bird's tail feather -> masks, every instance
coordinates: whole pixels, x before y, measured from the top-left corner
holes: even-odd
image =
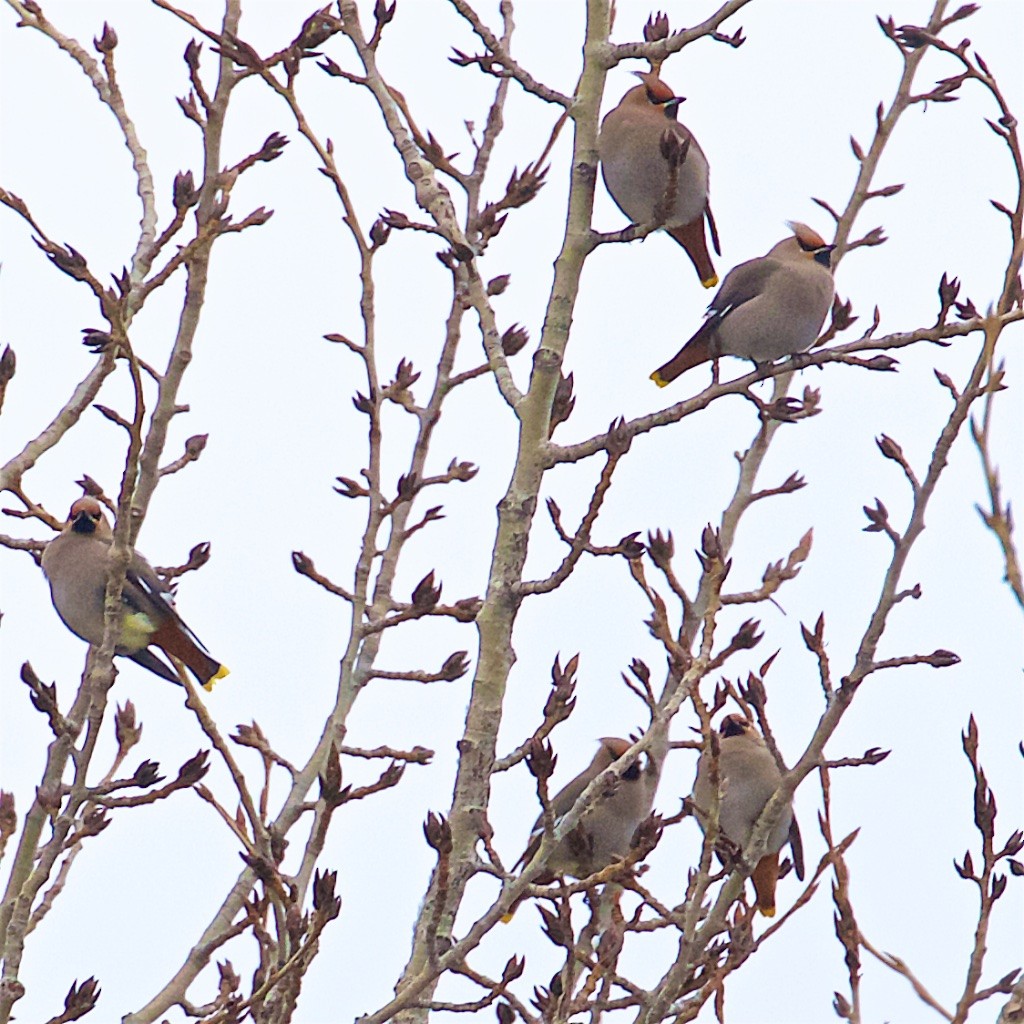
[[[196,644],[188,635],[179,628],[173,619],[167,619],[151,636],[150,643],[157,646],[165,653],[178,659],[187,667],[206,690],[211,690],[215,682],[227,675],[230,671]]]
[[[716,287],[719,280],[709,253],[706,240],[703,214],[688,224],[678,227],[671,227],[666,229],[670,236],[682,246],[691,260],[704,288]],[[717,239],[717,230],[714,235]]]
[[[775,890],[779,872],[779,855],[777,851],[765,856],[761,859],[751,875],[756,895],[757,906],[762,915],[769,917],[774,916],[776,911]]]
[[[660,387],[664,387],[687,370],[716,356],[711,350],[710,338],[702,330],[689,340],[677,354],[651,374],[650,378]]]

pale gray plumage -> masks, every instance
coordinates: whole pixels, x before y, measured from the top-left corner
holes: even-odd
[[[704,323],[675,356],[652,374],[651,378],[660,386],[664,386],[691,367],[723,355],[733,355],[763,363],[810,349],[817,337],[832,303],[834,288],[831,264],[832,246],[806,225],[791,221],[793,235],[779,242],[765,255],[740,264],[729,272],[711,303]]]
[[[564,836],[551,852],[545,872],[534,879],[537,884],[547,884],[564,875],[583,879],[628,856],[636,829],[650,814],[660,775],[657,762],[646,753],[643,768],[639,759],[629,766],[609,789],[601,794],[582,816],[574,829]],[[591,763],[551,799],[551,808],[556,826],[572,809],[589,784],[624,754],[632,744],[629,740],[614,737],[600,739],[600,746]],[[527,864],[535,855],[543,838],[544,823],[542,814],[535,823],[527,847],[515,867]],[[515,903],[505,917],[509,920],[517,907]]]
[[[590,809],[581,818],[576,828],[563,838],[548,860],[548,868],[552,874],[581,878],[599,871],[615,861],[627,856],[636,828],[650,813],[658,781],[657,766],[649,756],[643,769],[637,761],[627,769],[608,795],[601,795]],[[607,737],[601,739],[599,749],[589,766],[556,795],[551,803],[556,822],[569,812],[590,782],[627,751],[632,744],[626,739]],[[535,822],[533,838],[539,839],[543,830],[543,815]]]
[[[644,82],[626,93],[617,107],[608,113],[602,123],[598,143],[602,174],[607,189],[618,206],[636,224],[655,222],[660,211],[664,217],[665,229],[687,252],[704,286],[713,287],[718,281],[706,243],[703,221],[707,218],[716,252],[720,252],[708,196],[709,170],[706,156],[690,131],[675,118],[680,99],[654,72],[635,72]],[[665,134],[675,137],[683,156],[677,172],[674,204],[664,211],[670,185],[669,164],[661,149]]]
[[[99,503],[87,495],[73,503],[67,524],[61,534],[49,543],[43,552],[42,567],[49,583],[54,606],[65,625],[76,635],[93,645],[100,645],[103,637],[107,558],[112,539],[111,527]],[[122,591],[123,616],[121,633],[116,653],[130,658],[161,677],[175,682],[179,681],[176,672],[149,649],[150,645],[181,660],[207,689],[229,673],[227,669],[209,655],[174,609],[170,591],[145,559],[136,552],[132,556]]]
[[[782,772],[755,726],[738,714],[724,717],[720,730],[718,765],[720,798],[718,822],[721,834],[740,850],[745,846],[762,811],[782,780]],[[753,875],[758,907],[767,917],[774,914],[779,852],[788,840],[791,844],[797,876],[803,878],[804,869],[800,833],[790,803],[768,836],[768,852],[755,868]],[[700,755],[692,796],[694,803],[706,820],[714,799],[711,777],[711,761],[709,751]]]

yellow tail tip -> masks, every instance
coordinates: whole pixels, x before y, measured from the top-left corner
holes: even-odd
[[[758,909],[760,913],[764,916],[768,918],[773,918],[776,914],[776,910],[775,906],[767,907],[763,907],[759,906]]]
[[[706,289],[714,288],[719,282],[719,276],[714,272],[709,278],[703,279],[701,281],[702,286]]]
[[[230,674],[230,670],[225,665],[220,665],[216,673],[208,680],[203,684],[203,688],[208,692],[212,692],[213,688],[216,683]]]
[[[501,921],[504,925],[510,923],[514,916],[514,911],[509,911],[502,916]]]
[[[663,388],[667,386],[669,382],[663,379],[659,371],[655,371],[650,375],[650,379],[660,388]]]

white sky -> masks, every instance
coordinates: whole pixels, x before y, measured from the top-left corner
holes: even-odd
[[[160,485],[139,546],[156,565],[183,562],[192,543],[212,541],[213,561],[179,588],[181,612],[232,673],[208,701],[223,731],[255,718],[284,756],[303,761],[334,698],[349,609],[292,572],[289,553],[300,548],[342,584],[348,582],[364,508],[332,494],[334,476],[359,476],[366,428],[349,401],[363,385],[356,359],[320,335],[359,332],[355,257],[331,191],[280,103],[253,81],[235,93],[223,158],[233,163],[278,130],[293,139],[281,159],[247,173],[233,194],[236,219],[261,204],[277,211],[267,226],[217,244],[205,313],[166,459],[193,433],[211,434],[201,461]],[[975,918],[976,894],[951,865],[980,843],[971,823],[972,778],[959,739],[971,711],[980,723],[982,760],[998,801],[997,842],[1021,825],[1021,629],[996,548],[973,508],[984,499],[978,461],[966,434],[958,441],[903,583],[921,582],[925,598],[898,606],[879,652],[884,657],[949,647],[963,658],[958,668],[882,673],[866,682],[827,751],[834,757],[892,748],[883,765],[833,774],[836,831],[862,830],[848,857],[857,919],[872,944],[902,956],[941,1002],[951,1007],[961,991]],[[875,375],[836,365],[797,382],[823,389],[823,414],[781,431],[761,481],[770,487],[798,469],[810,486],[749,513],[733,553],[732,587],[745,590],[813,524],[815,548],[800,577],[757,613],[767,635],[753,656],[729,664],[734,679],[782,648],[768,679],[770,717],[783,753],[795,761],[823,708],[816,668],[798,629],[824,611],[835,675],[848,671],[891,550],[884,537],[863,533],[863,506],[880,497],[898,524],[910,505],[900,469],[877,454],[874,437],[893,435],[921,475],[949,404],[931,369],[964,379],[979,342],[968,340],[902,353],[900,374]],[[725,269],[769,249],[793,217],[828,233],[832,225],[810,196],[844,207],[856,170],[847,137],[869,144],[876,103],[890,101],[900,66],[874,15],[921,23],[931,5],[757,0],[724,27],[749,37],[738,51],[705,40],[669,60],[662,74],[687,100],[680,113],[708,155]],[[69,887],[27,946],[17,1018],[29,1023],[57,1013],[72,979],[97,975],[104,991],[95,1019],[110,1022],[147,1001],[177,967],[240,870],[232,838],[198,799],[186,795],[122,815],[79,856]],[[352,745],[430,746],[439,753],[430,768],[409,768],[400,788],[339,813],[322,864],[339,870],[343,908],[304,987],[296,1024],[346,1020],[384,1003],[407,955],[410,929],[432,861],[420,829],[427,810],[447,810],[470,677],[453,684],[378,683],[360,698],[349,724]],[[959,277],[980,310],[996,298],[1009,235],[989,197],[1012,204],[1014,183],[1005,149],[981,120],[999,114],[979,88],[966,88],[959,103],[912,109],[883,160],[875,186],[906,182],[901,195],[869,204],[854,234],[883,223],[891,241],[843,260],[836,285],[866,326],[877,303],[884,333],[933,322],[941,272]],[[102,277],[128,262],[139,222],[127,152],[79,68],[7,10],[0,20],[3,138],[0,184],[24,198],[54,239],[76,246]],[[702,368],[659,393],[646,377],[697,325],[709,297],[669,238],[599,250],[588,265],[565,366],[575,373],[577,410],[555,437],[564,444],[697,391],[708,379]],[[559,786],[591,759],[596,738],[640,725],[643,710],[617,680],[634,655],[659,672],[664,660],[642,624],[647,612],[620,559],[587,563],[557,596],[528,601],[519,617],[501,750],[515,746],[538,722],[554,655],[582,652],[577,713],[556,734]],[[634,444],[594,537],[599,544],[658,527],[675,533],[678,570],[693,581],[701,526],[719,515],[756,422],[749,402],[731,401]],[[16,217],[3,216],[2,337],[19,359],[0,422],[0,459],[37,434],[93,362],[78,333],[101,322],[88,291],[53,271]],[[483,592],[498,500],[513,458],[514,424],[490,381],[480,379],[449,403],[437,434],[431,466],[459,457],[481,466],[479,477],[422,505],[444,503],[447,518],[413,544],[399,577],[400,596],[433,567],[449,600]],[[88,45],[107,19],[119,32],[118,76],[153,168],[165,218],[174,172],[199,166],[198,133],[174,103],[186,90],[184,25],[142,3],[66,0],[43,4],[50,20]],[[16,675],[26,659],[70,701],[85,651],[53,614],[44,580],[25,555],[0,551],[1,784],[27,810],[50,736]],[[492,87],[478,72],[449,64],[450,47],[480,49],[446,4],[403,0],[381,47],[379,65],[448,152],[469,151],[463,121],[483,122]],[[831,1020],[831,992],[848,988],[825,883],[809,907],[728,984],[728,1020],[751,1023]],[[416,214],[412,193],[367,96],[307,65],[301,91],[316,130],[331,138],[366,229],[383,207]],[[382,375],[404,355],[426,372],[439,345],[448,284],[431,240],[395,233],[377,263]],[[555,150],[548,185],[487,250],[482,272],[513,276],[496,305],[502,327],[520,321],[537,340],[564,216],[569,132]],[[83,471],[116,493],[124,453],[121,432],[93,412],[24,480],[30,496],[63,515]],[[205,742],[174,691],[126,661],[112,695],[135,702],[146,732],[128,767],[151,757],[170,775]],[[514,51],[535,76],[570,94],[578,74],[583,3],[520,2]],[[948,31],[950,42],[968,34],[998,78],[1014,111],[1024,113],[1024,7],[1004,0]],[[541,150],[557,112],[513,87],[489,198]],[[437,667],[452,649],[475,649],[475,630],[429,619],[394,632],[382,646],[381,668]],[[513,952],[528,955],[520,996],[548,981],[556,962],[530,907],[471,960],[494,974]],[[1005,494],[1021,507],[1020,327],[1002,341],[1010,372],[995,424]],[[537,809],[525,768],[496,779],[492,819],[505,862],[515,861]],[[1013,878],[993,918],[984,986],[1021,963],[1024,888]],[[935,1020],[900,978],[864,960],[864,1020]],[[669,903],[679,900],[700,839],[686,821],[652,855],[646,884]],[[241,35],[264,53],[286,45],[315,5],[247,2]],[[143,358],[162,363],[174,330],[181,280],[137,318],[133,341]],[[594,460],[550,474],[545,489],[575,524],[597,473]],[[693,755],[681,751],[668,762],[655,806],[673,814],[692,783]],[[663,973],[669,944],[644,936],[622,961],[645,984]],[[814,778],[796,796],[810,866],[822,855]],[[535,528],[527,574],[546,574],[562,554],[542,511]],[[650,7],[620,1],[615,39],[637,39]],[[396,412],[385,480],[403,471],[408,429]],[[706,17],[714,5],[665,1],[674,28]],[[625,222],[600,185],[594,222],[607,231]],[[633,62],[610,73],[605,110],[632,84]],[[924,65],[919,88],[960,69],[932,54]],[[100,401],[126,408],[125,374],[105,386]],[[5,517],[0,532],[42,538],[44,531]],[[340,36],[325,49],[340,65],[357,68]],[[466,908],[483,907],[495,890],[481,881]],[[193,2],[188,8],[213,25],[218,4]],[[468,339],[459,366],[480,361],[479,343]],[[230,803],[228,782],[218,768],[207,780]],[[994,1021],[1000,1001],[991,1000],[970,1019]],[[346,762],[346,782],[370,778],[367,768]],[[799,891],[791,878],[779,886],[783,909]],[[723,618],[723,635],[751,612],[744,607]],[[524,386],[530,354],[513,363]],[[257,782],[257,758],[239,754]],[[241,969],[252,950],[228,954]]]

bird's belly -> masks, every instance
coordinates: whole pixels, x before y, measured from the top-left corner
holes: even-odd
[[[55,606],[59,616],[69,630],[81,639],[91,644],[98,645],[102,639],[102,635],[97,636],[95,631],[92,627],[95,621],[92,616],[76,614],[74,609],[60,607],[55,602]]]
[[[756,362],[767,362],[807,350],[817,338],[819,325],[811,317],[790,316],[777,318],[764,316],[757,302],[752,302],[730,313],[719,332],[722,353],[750,359]]]
[[[667,165],[662,162],[652,171],[648,167],[612,168],[602,165],[603,176],[609,192],[622,211],[636,224],[649,223],[655,219],[655,207],[659,202],[663,207],[670,183]],[[675,203],[665,221],[667,226],[679,226],[687,224],[701,217],[707,204],[708,175],[706,162],[697,159],[692,150],[678,172]]]
[[[748,808],[732,808],[725,804],[720,815],[720,826],[724,835],[734,843],[742,848],[749,840],[757,820],[764,806],[763,803],[756,813]],[[769,834],[767,852],[780,851],[787,840],[793,812],[788,807],[784,812],[782,818]]]
[[[70,631],[81,639],[94,646],[100,646],[103,638],[103,590],[92,591],[79,595],[60,595],[60,599],[55,595],[54,605],[61,619]],[[116,654],[133,654],[147,646],[154,627],[152,621],[143,613],[137,611],[124,615],[121,634],[116,650]]]

